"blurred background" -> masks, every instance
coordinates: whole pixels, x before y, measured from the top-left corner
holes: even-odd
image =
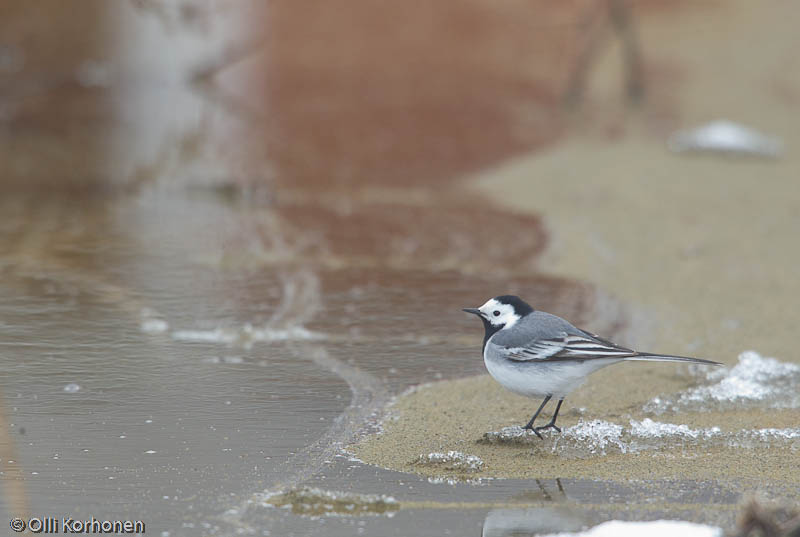
[[[797,114],[800,104],[800,66],[796,3],[622,1],[452,0],[442,2],[235,0],[82,0],[78,2],[1,0],[0,11],[0,351],[2,510],[8,518],[25,514],[146,519],[148,535],[306,534],[313,523],[272,511],[242,514],[253,493],[325,478],[340,489],[412,495],[402,474],[330,461],[393,395],[416,383],[482,373],[477,328],[457,312],[501,293],[521,293],[534,305],[626,343],[734,362],[737,353],[749,348],[794,361],[800,202]],[[479,531],[485,508],[470,515],[433,513],[369,521],[368,532],[378,535],[406,531]],[[503,498],[529,483],[461,492],[476,501]],[[448,494],[422,481],[417,487],[425,500]],[[353,520],[313,531],[349,534]]]

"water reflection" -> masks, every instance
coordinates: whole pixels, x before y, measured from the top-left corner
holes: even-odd
[[[509,508],[493,509],[487,514],[483,524],[482,537],[517,537],[537,535],[543,533],[554,533],[576,531],[585,525],[586,519],[573,507],[568,507],[564,504],[569,499],[560,478],[552,480],[534,480],[538,490],[527,490],[514,495],[509,499],[509,503],[539,505],[544,504],[554,504],[554,506],[541,507]]]
[[[560,478],[553,480],[545,480],[535,479],[534,481],[538,487],[538,491],[528,491],[515,495],[511,501],[542,501],[553,502],[564,501],[568,499],[565,489]]]

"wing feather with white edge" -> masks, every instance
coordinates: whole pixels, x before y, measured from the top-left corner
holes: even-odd
[[[522,347],[500,347],[501,351],[508,359],[521,362],[542,360],[550,362],[574,360],[611,359],[617,358],[626,360],[688,362],[712,365],[721,365],[716,362],[690,357],[649,353],[641,353],[631,349],[617,345],[607,340],[586,332],[582,335],[569,334],[562,332],[559,336],[552,338],[535,340]]]
[[[636,356],[636,351],[617,345],[607,341],[578,335],[569,335],[563,332],[560,336],[553,338],[536,340],[523,347],[505,348],[506,357],[512,360],[519,361],[545,360],[550,361],[573,360],[583,360],[603,358],[622,358]]]

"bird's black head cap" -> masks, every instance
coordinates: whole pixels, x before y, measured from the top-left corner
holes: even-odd
[[[517,315],[521,317],[533,312],[535,310],[530,305],[517,296],[513,295],[500,295],[493,299],[501,303],[511,305],[514,309]]]

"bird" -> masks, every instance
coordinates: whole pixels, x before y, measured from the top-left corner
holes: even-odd
[[[523,429],[531,430],[541,439],[540,432],[551,428],[560,433],[561,429],[555,424],[559,411],[566,396],[585,382],[588,376],[601,368],[623,361],[657,361],[691,363],[706,365],[723,365],[717,362],[698,358],[641,352],[618,345],[597,335],[578,328],[563,318],[543,311],[535,310],[518,296],[502,295],[490,299],[478,308],[464,308],[463,311],[478,316],[484,324],[483,355],[485,366],[492,377],[509,391],[528,397],[544,397],[542,403]],[[535,428],[534,423],[543,409],[554,396],[559,400],[550,422]]]

